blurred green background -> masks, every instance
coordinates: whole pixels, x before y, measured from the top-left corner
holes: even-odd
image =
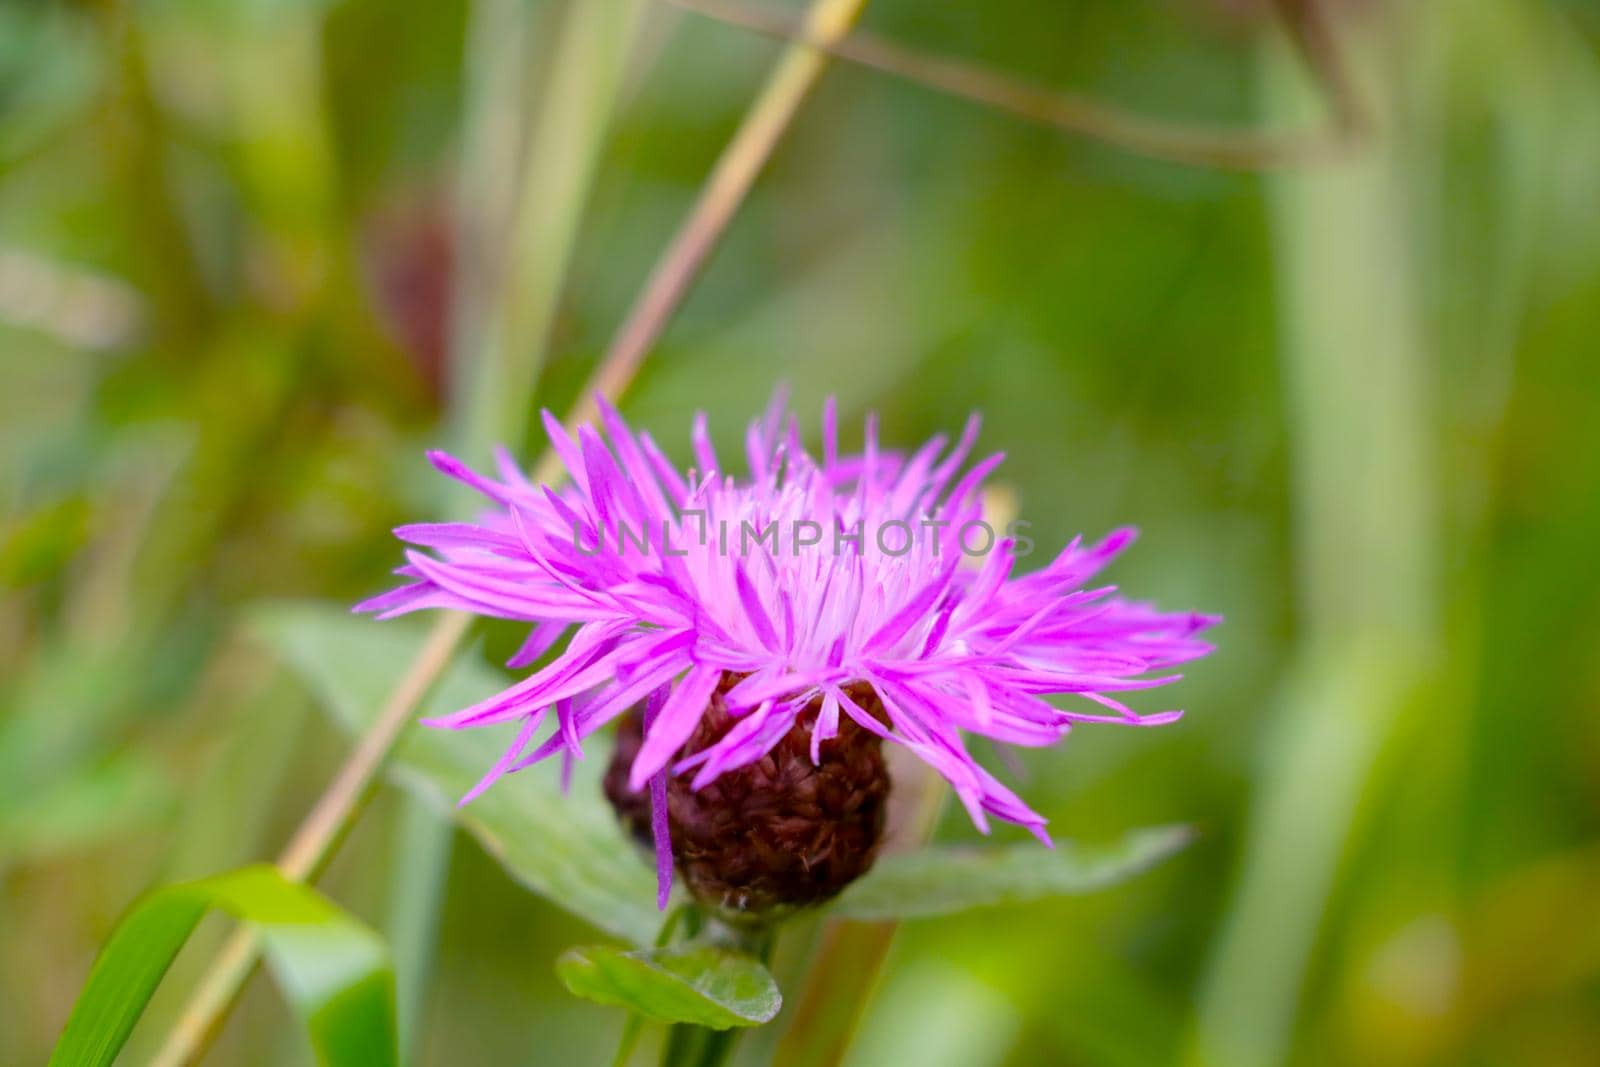
[[[1155,731],[1082,730],[1060,749],[1025,754],[1023,791],[1062,835],[1100,842],[1144,823],[1193,822],[1199,841],[1155,871],[1107,893],[904,927],[850,1064],[1578,1065],[1600,1057],[1600,46],[1600,9],[1579,0],[1327,0],[1381,131],[1349,160],[1269,177],[1146,161],[839,63],[826,73],[621,407],[686,462],[689,413],[703,407],[728,443],[781,379],[807,422],[834,392],[853,426],[871,408],[900,445],[955,427],[975,407],[1041,550],[1130,521],[1144,536],[1112,576],[1130,594],[1227,615],[1218,653],[1147,707],[1186,706],[1182,724]],[[41,1063],[114,920],[141,889],[275,854],[348,747],[242,621],[253,603],[292,596],[351,602],[382,587],[399,554],[387,528],[449,509],[421,450],[453,442],[476,456],[497,435],[535,457],[527,412],[567,409],[778,54],[779,45],[648,0],[0,0],[0,1060]],[[1321,107],[1265,3],[1217,0],[873,0],[862,23],[872,34],[1166,117],[1290,128],[1314,126]],[[595,934],[513,883],[462,837],[451,851],[434,949],[409,956],[418,1063],[604,1063],[621,1016],[567,996],[550,969],[559,950]],[[322,883],[357,913],[386,926],[438,845],[396,794],[382,794]],[[298,1063],[310,1057],[269,983],[257,980],[211,1057],[217,1064]],[[164,987],[132,1056],[145,1055],[220,933],[209,928]],[[972,836],[958,812],[941,833]]]

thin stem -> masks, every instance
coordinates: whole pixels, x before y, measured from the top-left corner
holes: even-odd
[[[774,1055],[773,1063],[785,1067],[828,1067],[841,1063],[875,988],[899,926],[892,922],[863,923],[850,921],[831,921],[826,927],[792,1017]]]
[[[730,1028],[722,1031],[707,1031],[703,1039],[698,1067],[720,1067],[727,1062],[742,1031],[737,1029]]]
[[[277,865],[287,878],[303,882],[314,878],[331,857],[365,800],[370,796],[380,769],[422,699],[442,672],[467,629],[472,617],[449,611],[433,626],[416,660],[394,688],[370,730],[361,739],[278,858]],[[203,1053],[258,960],[259,948],[255,934],[242,928],[231,936],[151,1063],[156,1067],[172,1067],[193,1062]]]
[[[923,53],[861,33],[830,40],[786,14],[769,11],[735,0],[668,0],[681,8],[760,34],[811,46],[820,52],[1031,121],[1115,145],[1137,154],[1192,166],[1242,170],[1277,169],[1328,160],[1344,154],[1365,136],[1370,123],[1346,72],[1320,0],[1277,0],[1275,8],[1332,104],[1334,112],[1325,128],[1299,133],[1280,133],[1212,128],[1145,117],[1081,96],[1038,87],[957,59]]]
[[[873,996],[899,926],[891,921],[869,923],[836,920],[827,923],[789,1023],[774,1055],[773,1063],[782,1067],[832,1067],[843,1061],[850,1042]],[[890,771],[895,780],[914,786],[903,809],[890,813],[889,851],[914,851],[931,838],[948,795],[940,779],[919,764],[909,762]]]
[[[805,39],[788,48],[717,161],[696,202],[655,265],[631,311],[618,330],[603,361],[581,391],[568,425],[590,422],[597,416],[594,395],[618,396],[634,379],[645,357],[681,303],[712,251],[829,60],[818,46],[841,40],[859,16],[867,0],[814,0],[801,24]],[[534,481],[545,482],[559,474],[560,459],[548,451],[534,471]]]
[[[486,461],[493,445],[520,446],[530,411],[535,381],[548,347],[550,332],[631,50],[643,0],[576,0],[566,4],[536,116],[519,159],[501,159],[497,145],[483,144],[484,171],[509,170],[513,176],[480,174],[462,189],[462,232],[473,236],[472,276],[483,293],[465,292],[457,308],[454,398],[454,441],[469,464]],[[491,142],[506,124],[486,102],[476,118],[478,141]],[[496,65],[517,68],[524,62],[521,39],[494,44]],[[493,36],[508,19],[497,13],[504,0],[484,0],[484,36]],[[515,195],[481,204],[472,201],[477,187],[493,188],[516,181]],[[515,2],[509,20],[524,34],[527,20]],[[487,92],[516,88],[515,80],[505,73]]]
[[[627,1018],[616,1050],[611,1061],[611,1067],[625,1067],[630,1059],[642,1032],[643,1016],[631,1012]]]
[[[372,785],[377,773],[417,707],[446,666],[470,624],[471,615],[447,611],[431,629],[419,655],[390,696],[373,727],[359,741],[357,747],[286,848],[278,864],[287,878],[304,881],[316,876],[331,857],[333,849],[348,828],[348,813]]]
[[[734,1029],[716,1030],[680,1023],[672,1026],[662,1060],[663,1067],[719,1067],[727,1061],[739,1031]]]
[[[758,960],[765,966],[770,965],[776,948],[777,940],[777,927],[767,927],[755,937],[751,950]]]
[[[658,932],[654,945],[657,948],[662,948],[669,944],[674,933],[683,920],[691,905],[683,904],[673,909],[667,916]]]
[[[642,1031],[643,1016],[631,1012],[627,1017],[611,1067],[624,1067],[630,1058]],[[689,904],[682,904],[673,909],[666,917],[659,930],[653,946],[661,949],[670,943],[679,925],[693,925],[684,923],[696,906]]]

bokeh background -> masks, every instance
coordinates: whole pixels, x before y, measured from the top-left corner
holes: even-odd
[[[1349,159],[1266,177],[1157,163],[836,63],[809,100],[621,407],[685,460],[689,414],[703,407],[728,443],[781,379],[806,417],[836,393],[851,425],[876,408],[890,440],[915,443],[981,409],[1007,485],[1043,550],[1132,521],[1144,535],[1112,575],[1129,593],[1226,615],[1218,652],[1169,693],[1190,715],[1161,731],[1081,730],[1062,748],[1023,757],[1024,791],[1062,836],[1105,842],[1146,823],[1192,822],[1199,840],[1156,870],[1110,892],[904,927],[851,1058],[852,1065],[1582,1065],[1600,1057],[1600,303],[1600,9],[1582,0],[1326,0],[1381,131]],[[506,434],[532,459],[527,412],[568,408],[779,52],[776,43],[647,0],[2,0],[0,31],[0,1063],[41,1063],[115,918],[143,888],[273,855],[348,747],[242,620],[265,599],[355,600],[382,587],[398,556],[388,528],[448,509],[421,451]],[[360,915],[391,929],[436,868],[442,911],[407,979],[418,1063],[604,1063],[621,1017],[567,996],[550,969],[559,950],[596,934],[516,886],[466,837],[445,843],[388,791],[367,813],[322,884]],[[919,50],[962,56],[1025,80],[1195,122],[1311,128],[1322,108],[1267,4],[1205,0],[873,0],[862,26]],[[212,1055],[215,1063],[299,1063],[310,1057],[269,983],[257,980]],[[146,1053],[221,931],[209,929],[177,967],[134,1044]],[[972,835],[958,812],[940,832]]]

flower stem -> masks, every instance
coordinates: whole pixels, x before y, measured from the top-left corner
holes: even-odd
[[[581,390],[568,424],[591,422],[598,415],[593,396],[617,396],[631,383],[650,348],[658,339],[826,65],[829,57],[811,45],[843,39],[864,8],[867,0],[814,0],[803,21],[804,42],[791,43],[716,163],[691,210],[656,263],[632,309],[612,340],[605,360]],[[534,471],[534,482],[546,482],[560,470],[560,459],[548,451]]]
[[[1369,124],[1361,102],[1351,85],[1318,0],[1276,0],[1276,11],[1329,100],[1332,112],[1323,126],[1298,133],[1215,128],[1146,117],[1085,97],[1025,83],[995,71],[945,56],[924,53],[861,33],[829,41],[784,13],[733,0],[669,0],[683,9],[759,34],[811,45],[831,56],[1029,121],[1104,142],[1140,155],[1191,166],[1243,170],[1279,169],[1338,158],[1364,138]]]
[[[874,991],[899,926],[892,921],[874,922],[834,921],[825,928],[805,984],[797,998],[795,1012],[777,1048],[773,1063],[782,1067],[830,1067],[841,1063]]]
[[[665,918],[654,942],[654,947],[662,948],[669,944],[680,925],[686,925],[693,929],[697,928],[699,921],[698,909],[692,904],[682,904],[673,909]],[[629,1013],[610,1067],[624,1067],[630,1058],[639,1038],[644,1020],[643,1016]]]
[[[625,1067],[632,1055],[642,1031],[644,1017],[635,1013],[630,1013],[627,1018],[615,1053],[611,1061],[611,1067]]]
[[[662,1057],[662,1067],[719,1067],[729,1058],[739,1031],[733,1029],[717,1030],[686,1024],[674,1024]]]
[[[851,1040],[871,1000],[898,929],[897,922],[862,922],[835,920],[826,925],[793,1014],[773,1056],[776,1067],[833,1067],[843,1061]],[[902,766],[890,769],[894,779],[907,785],[906,806],[890,814],[889,850],[912,851],[927,843],[935,830],[947,795],[939,778],[909,760]]]

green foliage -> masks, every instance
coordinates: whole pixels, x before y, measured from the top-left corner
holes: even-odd
[[[511,775],[464,808],[455,804],[500,756],[510,737],[491,730],[451,731],[417,727],[401,740],[389,768],[396,782],[450,812],[517,881],[602,930],[644,945],[653,939],[661,921],[655,906],[654,875],[619,829],[598,785],[608,757],[605,738],[586,742],[586,758],[576,766],[570,793],[562,795],[555,767],[548,765]],[[257,629],[313,688],[325,709],[352,735],[360,734],[377,712],[401,665],[407,663],[421,643],[421,631],[412,619],[381,623],[353,616],[335,604],[274,605],[257,613]],[[442,713],[470,704],[505,686],[505,679],[473,656],[460,657],[424,705],[425,713]]]
[[[1108,888],[1136,875],[1181,849],[1192,839],[1192,832],[1182,826],[1134,831],[1112,846],[1094,847],[1061,841],[1052,851],[1034,842],[1008,846],[974,847],[932,846],[910,853],[885,856],[865,876],[847,888],[828,910],[835,917],[872,921],[927,918],[998,905],[1023,903],[1053,896],[1081,894]]]
[[[156,890],[137,902],[115,931],[96,962],[51,1059],[51,1067],[108,1067],[115,1059],[178,951],[207,911],[217,908],[257,928],[283,993],[307,1032],[324,1067],[389,1067],[396,1064],[393,974],[384,944],[376,934],[310,888],[285,880],[274,867],[262,865]]]
[[[567,951],[557,962],[557,972],[572,994],[603,1004],[621,1006],[655,1021],[689,1024],[719,1030],[760,1025],[775,1017],[783,1002],[774,978],[758,960],[727,947],[705,944],[688,944],[628,951],[602,946],[584,946]]]
[[[1270,1062],[1543,1067],[1593,1060],[1600,952],[1566,920],[1600,895],[1594,852],[1600,679],[1600,389],[1593,344],[1600,331],[1600,19],[1591,0],[1326,3],[1382,122],[1381,195],[1155,164],[854,69],[827,72],[622,404],[681,463],[692,409],[706,408],[718,447],[739,455],[743,422],[780,378],[791,381],[809,441],[821,397],[838,394],[847,447],[870,408],[896,446],[955,429],[974,408],[1041,551],[1133,521],[1144,540],[1106,576],[1132,595],[1224,613],[1219,652],[1167,693],[1190,714],[1161,731],[1078,730],[1064,747],[1026,753],[1023,793],[1064,841],[1115,842],[1127,828],[1181,821],[1205,828],[1179,864],[1057,906],[979,907],[900,927],[880,996],[864,1004],[858,1052],[970,1049],[925,1018],[981,1043],[984,1063],[1130,1067],[1206,1060],[1201,1031],[1264,1043]],[[489,301],[495,267],[459,247],[454,195],[484,207],[475,241],[522,246],[505,358],[539,370],[539,405],[567,409],[777,52],[771,42],[649,3],[628,57],[596,33],[594,65],[556,50],[624,9],[583,0],[173,0],[97,3],[0,3],[0,729],[0,1063],[43,1063],[111,919],[145,886],[274,852],[417,645],[410,624],[284,619],[283,658],[236,637],[238,615],[269,596],[343,605],[383,587],[398,558],[390,527],[443,515],[424,447],[501,438],[529,460],[535,445],[446,405],[470,367],[407,333],[456,284]],[[617,834],[593,787],[605,746],[597,740],[565,799],[548,767],[517,774],[459,813],[453,807],[505,739],[412,730],[390,776],[462,822],[518,880],[570,909],[538,907],[474,848],[454,850],[432,974],[418,974],[417,1063],[603,1062],[616,1037],[539,962],[581,939],[647,944],[657,924],[649,868]],[[863,27],[877,36],[1176,120],[1298,123],[1304,66],[1282,51],[1265,2],[925,4],[872,0]],[[404,827],[387,795],[372,806],[328,877],[361,915],[385,915]],[[303,1039],[265,996],[245,999],[212,1057],[218,1064],[304,1060]],[[502,683],[499,671],[469,656],[422,710],[445,711]],[[285,662],[342,726],[308,725]],[[938,856],[886,861],[856,892],[881,894],[887,879]],[[1058,857],[1021,845],[1019,865],[1101,856],[1064,845]],[[941,1009],[977,987],[995,999],[967,1017]],[[1370,157],[1315,169],[1357,183]],[[616,91],[612,121],[598,129],[595,90]],[[485,642],[503,656],[516,636],[489,624]],[[325,638],[362,681],[345,685]],[[551,111],[571,122],[529,137]],[[940,840],[970,833],[953,815]]]

